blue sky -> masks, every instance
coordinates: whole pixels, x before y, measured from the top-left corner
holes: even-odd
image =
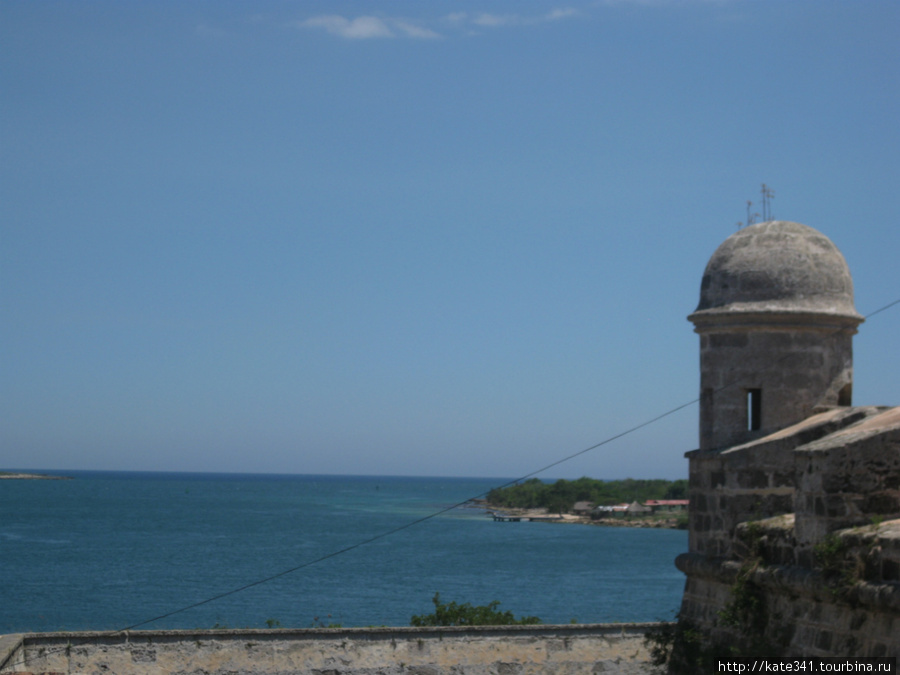
[[[696,307],[703,268],[718,244],[735,231],[763,182],[774,188],[773,215],[822,230],[843,251],[855,279],[857,309],[864,315],[900,297],[898,165],[900,161],[900,5],[892,0],[612,0],[596,2],[286,2],[0,2],[0,466],[23,468],[498,476],[526,474],[697,397],[698,341],[685,317]],[[684,477],[684,453],[697,445],[697,407],[693,406],[548,472],[551,477]],[[895,306],[863,324],[855,343],[855,404],[898,404],[900,310]]]

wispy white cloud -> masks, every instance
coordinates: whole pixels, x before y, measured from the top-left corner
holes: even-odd
[[[397,30],[411,38],[422,39],[437,39],[443,36],[428,28],[401,20],[395,20],[394,24]]]
[[[372,16],[362,16],[351,19],[338,15],[321,15],[299,22],[300,26],[306,28],[323,29],[332,34],[347,39],[368,39],[405,37],[419,39],[435,39],[441,37],[437,32],[406,19],[388,18],[383,18]]]
[[[497,28],[511,26],[529,26],[571,18],[581,15],[579,10],[569,7],[554,9],[544,14],[538,15],[506,14],[493,14],[484,12],[466,16],[462,18],[475,26],[485,28]]]
[[[486,13],[480,13],[472,18],[471,21],[474,25],[482,27],[499,27],[523,23],[521,17],[517,15],[498,15]]]
[[[464,12],[456,12],[447,15],[443,17],[443,21],[454,25],[458,25],[466,22],[468,18],[468,13]]]
[[[349,39],[391,38],[396,36],[383,19],[371,16],[363,16],[352,19],[337,15],[323,15],[310,18],[300,22],[301,27],[323,29],[334,35]]]
[[[558,9],[555,9],[545,15],[543,20],[549,21],[553,21],[577,17],[581,14],[579,11],[573,8],[562,8]]]
[[[414,39],[439,39],[454,31],[472,32],[472,30],[531,25],[572,18],[581,15],[580,10],[567,7],[554,9],[542,15],[502,14],[494,14],[486,12],[454,12],[434,21],[435,27],[429,27],[428,21],[394,17],[362,16],[351,18],[340,15],[320,15],[297,22],[298,26],[309,29],[320,29],[339,37],[356,40],[369,39],[409,38]]]

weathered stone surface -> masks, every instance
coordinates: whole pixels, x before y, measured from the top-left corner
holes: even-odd
[[[824,235],[797,223],[771,222],[745,228],[725,241],[711,258],[704,275],[698,309],[689,317],[701,339],[700,449],[686,454],[689,460],[689,552],[676,560],[687,579],[680,617],[699,625],[709,637],[731,643],[744,637],[738,627],[723,624],[721,613],[735,598],[737,580],[756,595],[767,634],[753,638],[785,649],[788,656],[900,655],[900,408],[851,408],[852,374],[852,337],[861,319],[854,309],[852,282],[844,258]]]
[[[701,285],[701,297],[696,311],[689,316],[701,338],[701,408],[700,449],[723,448],[751,440],[809,417],[820,406],[850,405],[849,394],[852,381],[852,336],[863,319],[854,308],[852,280],[844,258],[829,239],[812,228],[797,223],[774,221],[743,228],[723,242],[709,260]],[[748,393],[752,390],[758,398],[758,417],[752,422],[748,412]]]
[[[439,675],[447,672],[462,675],[508,674],[513,675],[607,673],[611,675],[645,675],[653,672],[643,634],[659,624],[618,624],[612,625],[538,626],[422,629],[418,628],[212,631],[142,631],[121,635],[97,633],[56,633],[19,636],[6,642],[7,654],[0,653],[1,672],[36,673],[116,673],[120,675],[171,673],[215,675],[286,675],[291,672],[324,675]]]
[[[853,284],[846,262],[838,249],[825,235],[808,226],[784,221],[768,221],[741,229],[720,245],[708,262],[701,284],[701,297],[696,313],[712,310],[751,311],[809,311],[858,317],[853,302]]]

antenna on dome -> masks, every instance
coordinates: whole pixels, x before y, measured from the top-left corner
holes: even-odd
[[[753,202],[749,200],[746,203],[747,216],[746,225],[751,225],[756,222],[756,218],[760,217],[760,213],[751,212]],[[737,229],[741,229],[745,224],[739,221],[737,224]]]
[[[770,200],[774,198],[774,191],[770,187],[763,183],[761,187],[761,192],[763,212],[762,216],[763,218],[763,222],[767,222],[773,219],[771,209]]]

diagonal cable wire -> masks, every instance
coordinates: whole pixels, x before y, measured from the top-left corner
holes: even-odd
[[[870,313],[863,318],[868,319],[900,303],[900,298],[899,298],[891,302]]]
[[[474,496],[400,525],[353,544],[308,561],[291,568],[195,603],[114,631],[114,633],[125,632],[156,621],[161,620],[272,581],[383,539],[454,510],[486,496],[494,489],[502,489],[518,483],[623,437],[694,404],[700,399],[690,401],[595,444],[529,473]]]

